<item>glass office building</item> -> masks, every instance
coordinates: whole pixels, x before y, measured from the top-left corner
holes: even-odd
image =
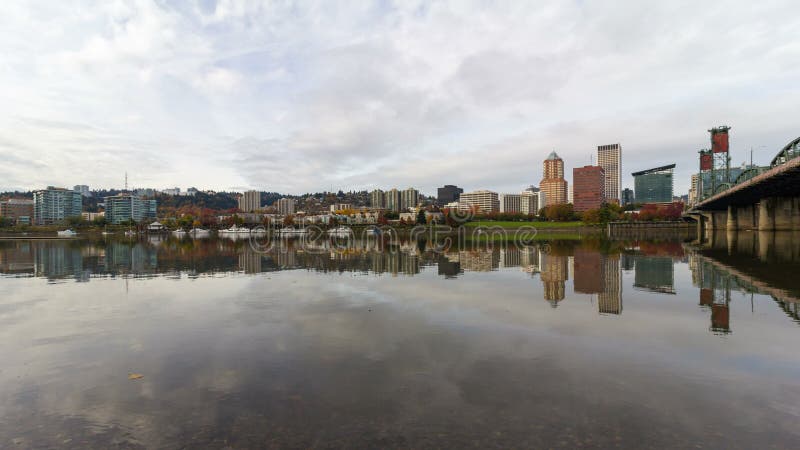
[[[125,223],[131,220],[135,222],[140,222],[146,219],[154,219],[156,216],[156,211],[157,207],[156,200],[152,200],[143,199],[138,196],[127,194],[121,194],[105,198],[106,212],[105,216],[108,223],[113,224],[118,224]]]
[[[676,164],[672,164],[643,171],[632,173],[634,180],[634,194],[636,203],[668,203],[672,202],[673,196],[673,171]]]

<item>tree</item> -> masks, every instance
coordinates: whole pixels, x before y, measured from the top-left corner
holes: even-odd
[[[573,205],[569,203],[565,204],[560,204],[550,205],[544,208],[544,215],[548,220],[555,221],[566,221],[575,220],[576,217],[574,212]]]
[[[417,224],[420,224],[424,225],[426,224],[426,220],[425,211],[424,209],[420,208],[417,214]]]
[[[377,220],[378,225],[388,225],[388,221],[384,212],[379,212]]]
[[[293,226],[294,224],[294,216],[290,214],[285,217],[283,222],[284,226]]]

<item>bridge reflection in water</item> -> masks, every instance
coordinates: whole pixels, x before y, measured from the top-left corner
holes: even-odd
[[[800,321],[800,283],[796,278],[800,264],[800,232],[755,232],[719,231],[709,235],[705,241],[693,243],[690,264],[694,284],[700,288],[700,305],[711,310],[711,331],[726,333],[730,331],[730,314],[731,292],[765,295],[773,299],[783,311],[795,321]]]
[[[630,300],[655,295],[679,296],[678,301],[686,301],[689,287],[676,285],[676,264],[687,266],[691,273],[692,287],[697,289],[700,307],[709,311],[711,332],[724,334],[732,331],[730,307],[732,292],[769,296],[795,321],[800,321],[800,285],[794,278],[800,263],[800,233],[726,232],[710,234],[706,240],[689,243],[641,241],[557,241],[520,248],[510,247],[451,249],[440,254],[425,242],[401,241],[390,247],[373,241],[359,242],[341,249],[335,243],[323,242],[312,247],[302,246],[292,241],[283,241],[264,252],[255,251],[248,242],[222,239],[195,240],[161,239],[133,241],[28,241],[24,240],[0,241],[0,273],[5,276],[46,278],[50,282],[88,282],[95,278],[201,277],[242,274],[249,275],[287,270],[368,274],[376,276],[414,276],[428,269],[446,279],[456,279],[470,272],[520,270],[540,283],[543,299],[555,308],[568,299],[588,298],[601,316],[617,316],[623,313],[623,286],[626,277],[631,276],[632,292],[625,294]]]

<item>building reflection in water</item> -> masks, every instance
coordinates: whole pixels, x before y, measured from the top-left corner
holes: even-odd
[[[604,248],[596,242],[564,243],[517,248],[513,247],[475,250],[453,249],[444,253],[436,253],[427,244],[361,242],[351,248],[342,249],[325,242],[303,247],[287,240],[263,252],[255,251],[247,241],[158,239],[95,241],[25,240],[0,241],[0,274],[15,277],[41,277],[53,281],[62,280],[89,281],[94,277],[204,276],[225,273],[255,274],[283,270],[310,270],[322,272],[355,272],[413,277],[427,267],[436,266],[435,273],[445,278],[457,278],[468,272],[488,272],[502,270],[521,270],[533,278],[540,277],[544,299],[555,307],[567,297],[566,287],[571,273],[574,293],[589,295],[597,299],[597,312],[602,315],[620,315],[623,310],[622,270],[633,271],[633,287],[652,293],[675,293],[675,262],[687,261],[693,285],[698,288],[699,306],[708,312],[711,332],[728,333],[732,331],[731,292],[769,295],[792,320],[800,321],[800,284],[795,281],[800,265],[800,233],[786,234],[741,233],[715,236],[705,242],[695,244],[632,242]]]
[[[573,287],[575,292],[584,294],[597,295],[598,303],[598,313],[603,314],[622,314],[622,298],[620,257],[616,254],[606,254],[594,249],[576,247],[574,253]]]
[[[557,307],[559,302],[565,299],[565,283],[568,278],[568,257],[551,253],[540,254],[541,262],[541,272],[540,276],[543,284],[544,295],[544,299],[550,303],[552,307]]]

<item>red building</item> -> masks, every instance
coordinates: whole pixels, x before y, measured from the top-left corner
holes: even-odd
[[[603,168],[599,166],[584,166],[583,168],[573,168],[573,202],[575,212],[581,212],[600,208],[605,199],[605,174]]]

